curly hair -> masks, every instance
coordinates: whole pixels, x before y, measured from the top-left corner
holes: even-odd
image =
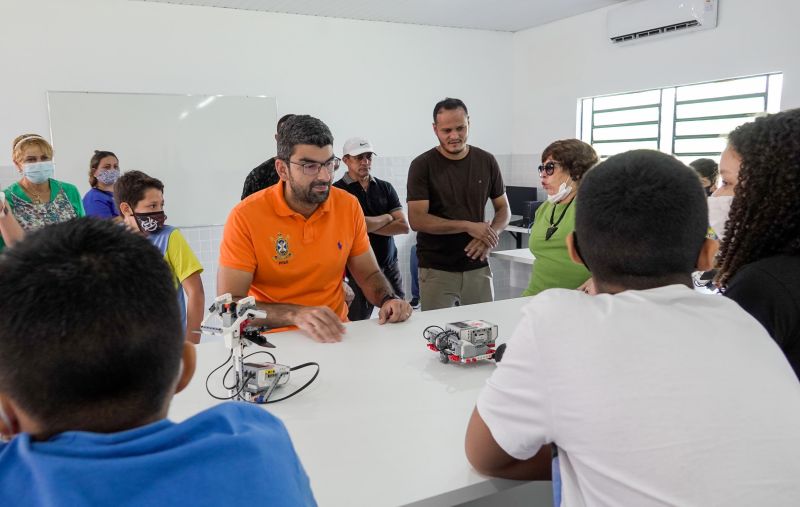
[[[541,158],[542,163],[551,158],[566,168],[570,177],[575,181],[579,181],[588,170],[598,163],[598,156],[594,149],[588,144],[577,139],[565,139],[555,141],[548,146],[543,152]]]
[[[729,136],[729,145],[741,158],[739,175],[718,259],[719,270],[716,279],[723,290],[732,277],[745,265],[764,258],[781,254],[800,255],[800,108],[758,118],[753,122],[738,126]]]

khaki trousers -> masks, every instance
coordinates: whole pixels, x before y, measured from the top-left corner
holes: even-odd
[[[420,301],[422,311],[493,301],[494,295],[491,270],[488,266],[483,268],[462,272],[451,272],[427,268],[419,268]]]

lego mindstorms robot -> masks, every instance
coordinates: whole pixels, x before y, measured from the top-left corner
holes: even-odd
[[[451,361],[465,364],[485,360],[493,359],[499,362],[505,349],[505,343],[496,348],[496,341],[498,334],[497,325],[481,320],[472,320],[449,323],[444,329],[438,326],[429,326],[423,332],[423,336],[426,340],[429,349],[440,354],[440,361],[445,364]]]

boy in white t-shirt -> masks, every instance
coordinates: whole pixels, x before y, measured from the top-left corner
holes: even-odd
[[[599,294],[595,296],[556,288],[539,294],[527,305],[504,356],[480,396],[466,435],[467,458],[481,474],[517,479],[547,479],[550,475],[551,445],[557,446],[561,487],[554,492],[559,505],[655,505],[800,506],[800,384],[781,351],[758,322],[728,299],[692,291],[690,272],[711,269],[717,243],[706,239],[707,211],[705,195],[695,174],[674,158],[656,151],[640,150],[613,156],[587,173],[578,192],[575,233],[566,242],[573,260],[589,267]]]

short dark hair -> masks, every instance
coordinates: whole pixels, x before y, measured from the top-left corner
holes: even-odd
[[[712,159],[708,158],[699,158],[689,163],[689,166],[696,171],[699,176],[707,178],[713,186],[719,175],[718,163]]]
[[[184,338],[173,275],[160,252],[145,238],[109,221],[92,218],[81,218],[53,225],[31,233],[0,256],[0,351],[0,390],[51,432],[86,429],[94,431],[126,429],[162,410],[178,376]]]
[[[440,101],[434,106],[433,113],[433,119],[435,124],[437,120],[437,116],[441,110],[454,110],[459,108],[463,109],[466,116],[469,115],[467,107],[463,101],[459,99],[455,98],[449,98],[449,97]]]
[[[708,229],[708,213],[705,193],[695,173],[674,157],[654,150],[635,150],[613,156],[587,172],[577,193],[575,234],[580,243],[579,253],[594,277],[601,281],[635,289],[656,287],[678,277],[688,277],[695,267]]]
[[[164,186],[161,181],[148,175],[141,171],[133,170],[121,175],[114,186],[114,194],[115,204],[119,210],[121,203],[128,203],[132,210],[143,199],[147,190],[154,187],[163,193]]]
[[[294,147],[299,144],[306,144],[321,147],[332,145],[334,140],[331,132],[327,125],[317,118],[307,115],[295,115],[287,119],[284,124],[279,127],[277,134],[277,158],[283,160],[289,160],[293,152]]]
[[[285,123],[288,120],[297,115],[289,113],[291,114],[289,114],[283,115],[278,121],[277,123],[276,130],[280,130],[280,129]]]
[[[563,166],[567,171],[571,179],[579,181],[590,168],[597,164],[599,159],[597,154],[592,146],[578,139],[565,139],[555,141],[546,147],[541,156],[542,164],[549,158],[551,158]]]

